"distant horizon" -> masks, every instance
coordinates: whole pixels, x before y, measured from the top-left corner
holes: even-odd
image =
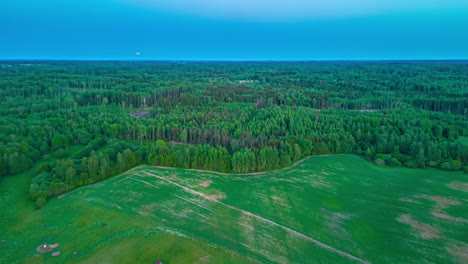
[[[100,62],[98,61],[107,62],[178,62],[362,62],[373,62],[371,61],[380,62],[405,61],[412,62],[419,62],[442,61],[468,61],[468,58],[426,58],[422,59],[420,58],[410,59],[406,58],[400,59],[387,59],[383,58],[367,59],[92,59],[84,58],[86,59],[66,58],[62,59],[52,58],[30,58],[6,59],[0,58],[1,62],[15,61],[19,62],[24,61],[58,61],[95,62]]]

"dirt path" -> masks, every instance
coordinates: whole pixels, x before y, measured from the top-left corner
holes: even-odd
[[[228,205],[220,201],[212,199],[208,196],[202,193],[189,188],[172,181],[160,176],[144,171],[142,172],[152,177],[154,177],[179,187],[190,193],[195,194],[204,198],[208,200],[229,208],[240,212],[251,217],[255,218],[268,224],[282,228],[288,232],[305,239],[312,242],[318,246],[340,255],[347,258],[358,262],[367,264],[368,262],[359,258],[328,245],[310,237],[305,235],[285,226],[279,224],[270,220],[238,208],[233,206]]]

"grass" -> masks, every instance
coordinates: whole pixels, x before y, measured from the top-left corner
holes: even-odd
[[[428,169],[386,168],[377,167],[356,156],[344,155],[311,157],[294,167],[262,174],[244,175],[224,175],[208,172],[143,166],[99,183],[72,191],[60,199],[51,199],[41,210],[33,210],[33,204],[27,200],[28,173],[0,179],[0,242],[0,263],[152,263],[160,258],[165,263],[411,263],[466,263],[468,259],[468,175],[462,173]],[[36,247],[41,243],[60,243],[61,255],[57,257],[36,253]]]

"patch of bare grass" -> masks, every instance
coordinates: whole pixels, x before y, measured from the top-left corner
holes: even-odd
[[[205,188],[209,187],[212,182],[211,180],[206,180],[208,181],[205,181],[199,184],[199,186],[205,187]]]
[[[207,196],[206,197],[207,199],[213,201],[218,201],[218,200],[226,198],[225,194],[221,193],[217,193],[219,194],[215,194]]]
[[[455,245],[453,244],[450,245],[445,247],[446,251],[455,258],[457,263],[468,263],[468,244],[466,243],[461,242],[457,242]]]
[[[446,185],[450,188],[459,191],[468,192],[468,183],[453,181]]]
[[[454,217],[442,212],[444,210],[451,206],[461,205],[460,201],[447,198],[446,197],[438,196],[419,195],[417,197],[436,202],[436,204],[431,212],[431,214],[435,217],[442,219],[449,220],[457,222],[466,223],[468,223],[468,220],[461,217]]]
[[[410,214],[404,214],[406,215],[402,215],[395,220],[399,221],[400,223],[404,223],[410,225],[417,233],[417,235],[423,239],[436,239],[440,238],[439,233],[439,231],[435,228],[425,223],[419,222],[413,219]]]

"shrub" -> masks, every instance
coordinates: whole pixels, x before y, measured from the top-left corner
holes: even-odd
[[[392,166],[399,166],[402,164],[395,158],[391,158],[389,162],[389,165]]]
[[[404,164],[402,164],[406,167],[411,168],[417,168],[417,164],[412,160],[407,160],[409,161],[404,162]]]
[[[375,160],[375,164],[378,166],[382,166],[385,165],[385,164],[384,160],[378,158],[378,159]]]
[[[77,153],[77,158],[81,158],[90,156],[91,152],[93,151],[91,147],[90,146],[86,146]]]
[[[41,208],[46,202],[46,199],[44,197],[40,197],[36,200],[36,204],[37,208]]]
[[[56,150],[69,144],[69,143],[68,139],[64,136],[62,135],[55,135],[53,139],[52,140],[52,149]]]
[[[435,161],[428,161],[427,160],[426,165],[430,167],[437,168],[439,167],[439,162]]]
[[[439,167],[440,169],[453,171],[460,170],[461,168],[460,164],[457,162],[453,160],[449,160],[449,161],[442,162]]]
[[[50,168],[49,169],[49,164],[47,163],[43,163],[45,164],[42,164],[38,167],[36,172],[38,173],[36,174],[39,174],[43,172],[49,172]]]
[[[411,158],[407,156],[400,153],[396,153],[398,154],[395,154],[395,157],[399,162],[404,164],[407,161],[411,159]]]
[[[67,156],[69,154],[68,151],[67,151],[63,149],[60,149],[55,152],[55,157],[58,158],[63,158]]]

